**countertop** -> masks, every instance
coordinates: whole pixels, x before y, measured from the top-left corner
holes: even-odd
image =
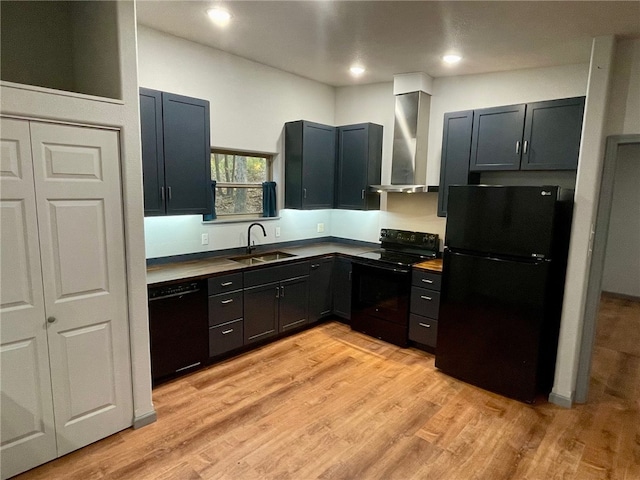
[[[441,258],[435,259],[425,261],[418,264],[413,265],[413,268],[421,270],[425,270],[430,271],[441,273],[442,271],[442,259]]]
[[[198,280],[221,274],[234,272],[263,267],[251,267],[231,260],[227,257],[221,256],[211,256],[211,257],[147,266],[147,285],[151,286],[183,280]],[[374,249],[369,245],[361,246],[335,242],[319,242],[300,246],[279,248],[275,245],[257,249],[254,253],[258,254],[276,250],[296,255],[287,259],[272,261],[265,264],[270,266],[293,261],[300,260],[332,254],[338,254],[348,256],[354,256]]]

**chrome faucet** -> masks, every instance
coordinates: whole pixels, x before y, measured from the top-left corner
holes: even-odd
[[[259,226],[262,230],[264,237],[268,236],[267,235],[264,226],[259,223],[253,223],[248,227],[247,236],[247,242],[246,253],[249,254],[253,251],[252,250],[256,248],[255,246],[255,242],[254,241],[254,246],[251,246],[251,238],[250,240],[251,228],[254,226]]]

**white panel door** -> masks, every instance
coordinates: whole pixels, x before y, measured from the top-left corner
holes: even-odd
[[[114,131],[31,122],[31,135],[46,314],[53,322],[48,324],[48,340],[54,403],[58,454],[62,455],[130,426],[133,418],[124,243],[118,133]]]
[[[28,121],[1,119],[0,164],[0,384],[1,395],[0,404],[1,429],[0,460],[2,477],[6,478],[57,457],[45,313],[38,235],[29,127]]]

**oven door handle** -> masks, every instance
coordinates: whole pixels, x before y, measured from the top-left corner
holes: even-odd
[[[354,265],[360,266],[372,269],[390,271],[396,273],[403,274],[407,274],[411,272],[410,269],[394,267],[384,265],[367,263],[361,262],[354,262]]]

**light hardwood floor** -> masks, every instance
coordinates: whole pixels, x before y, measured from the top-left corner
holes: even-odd
[[[315,479],[556,479],[640,479],[640,303],[604,295],[600,315],[589,402],[567,410],[541,400],[532,407],[459,382],[434,369],[434,356],[414,349],[402,349],[353,332],[340,323],[331,322],[156,388],[153,393],[159,421],[136,431],[129,429],[20,476],[19,479]]]

